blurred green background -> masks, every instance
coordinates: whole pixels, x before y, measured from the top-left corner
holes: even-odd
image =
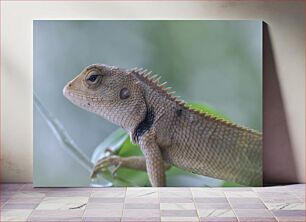
[[[165,81],[186,101],[207,104],[237,123],[261,131],[262,129],[262,21],[256,21],[51,21],[35,20],[34,25],[34,92],[45,107],[50,112],[57,118],[86,156],[90,159],[96,147],[112,132],[119,127],[93,114],[78,108],[63,97],[62,92],[64,85],[78,74],[85,66],[95,63],[101,63],[118,66],[124,68],[143,67],[163,76],[161,81]],[[88,186],[90,182],[89,172],[63,149],[45,120],[34,106],[34,186]]]

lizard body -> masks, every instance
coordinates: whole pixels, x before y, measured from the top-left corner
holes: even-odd
[[[257,186],[262,184],[262,134],[255,131],[189,108],[187,104],[173,96],[165,86],[159,83],[159,79],[151,75],[146,70],[136,69],[127,70],[100,64],[94,64],[87,67],[73,80],[64,87],[64,95],[73,103],[89,111],[96,113],[127,130],[130,135],[132,142],[139,144],[145,158],[142,162],[146,167],[152,186],[165,186],[165,164],[170,164],[194,173],[234,182],[250,186]]]

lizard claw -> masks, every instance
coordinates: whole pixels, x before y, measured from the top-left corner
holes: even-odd
[[[115,155],[116,154],[115,151],[114,151],[109,147],[108,146],[105,150],[105,153],[109,153],[111,155]]]
[[[92,172],[91,178],[95,177],[98,171],[102,170],[102,171],[107,169],[107,168],[112,166],[116,167],[112,170],[111,171],[112,176],[116,176],[115,175],[117,171],[121,166],[122,165],[122,161],[120,157],[116,155],[111,155],[111,156],[103,158],[97,162],[94,168],[93,173]]]
[[[121,166],[121,163],[120,163],[116,166],[115,167],[111,172],[111,173],[113,177],[117,175],[116,174],[118,170]]]

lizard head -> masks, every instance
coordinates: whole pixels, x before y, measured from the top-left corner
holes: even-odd
[[[67,83],[63,90],[63,93],[66,98],[76,105],[88,111],[93,112],[118,125],[119,125],[127,130],[131,133],[135,130],[140,122],[145,118],[147,110],[146,104],[142,87],[138,82],[136,78],[129,74],[130,72],[127,70],[101,64],[94,64],[87,67],[74,79]]]

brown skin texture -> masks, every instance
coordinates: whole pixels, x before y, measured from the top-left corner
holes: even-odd
[[[84,109],[95,113],[120,126],[129,132],[132,142],[139,144],[146,160],[134,158],[128,160],[120,157],[114,158],[110,161],[103,160],[99,164],[112,164],[127,167],[143,169],[144,162],[152,186],[166,186],[165,171],[168,165],[173,165],[193,173],[230,181],[250,186],[262,186],[262,135],[256,131],[242,127],[188,108],[186,104],[170,94],[165,86],[159,83],[157,78],[147,76],[148,72],[135,69],[130,70],[99,64],[94,64],[87,67],[74,79],[65,86],[63,93],[72,103]],[[140,161],[138,164],[132,161]]]

